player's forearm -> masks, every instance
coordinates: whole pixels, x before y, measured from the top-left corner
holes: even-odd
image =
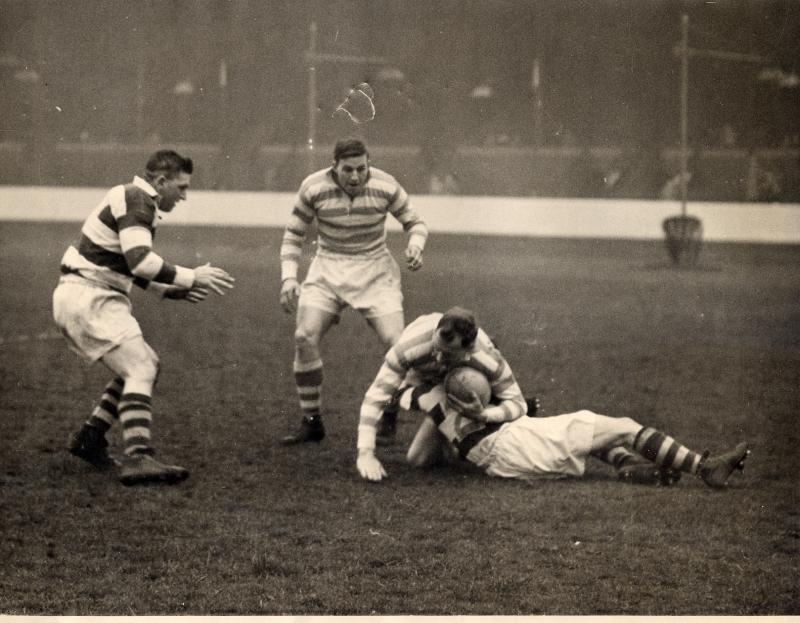
[[[302,247],[305,234],[305,230],[300,228],[295,223],[294,227],[290,226],[285,230],[280,249],[281,275],[282,282],[288,279],[297,279],[299,263],[302,253]]]
[[[139,279],[187,288],[191,288],[195,279],[195,274],[192,269],[172,264],[152,250],[152,237],[149,231],[141,227],[129,227],[119,232],[121,250],[131,274]]]
[[[377,422],[365,422],[363,421],[359,423],[358,430],[357,448],[359,452],[364,451],[374,451],[376,447],[377,426]]]
[[[299,262],[294,259],[281,259],[281,281],[285,281],[288,279],[297,279],[299,268]]]
[[[523,397],[507,400],[503,400],[497,405],[493,405],[487,408],[483,412],[483,416],[487,423],[502,423],[512,421],[524,415],[528,409]]]
[[[424,251],[428,235],[427,225],[420,221],[411,228],[409,230],[408,247],[416,246]]]

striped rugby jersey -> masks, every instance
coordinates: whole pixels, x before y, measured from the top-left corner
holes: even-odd
[[[192,269],[171,264],[151,250],[157,222],[157,192],[147,181],[135,175],[132,183],[112,187],[82,225],[80,240],[68,248],[61,261],[62,272],[78,274],[86,279],[127,294],[134,283],[144,289],[151,285],[161,292],[170,285],[191,289],[195,277]]]
[[[309,227],[316,218],[318,243],[317,253],[321,255],[338,254],[352,256],[367,256],[386,252],[386,237],[385,224],[387,213],[397,219],[409,235],[409,244],[424,248],[428,233],[427,226],[410,206],[409,196],[392,175],[371,166],[366,184],[355,197],[351,197],[337,182],[333,168],[320,170],[307,177],[300,186],[289,222],[283,236],[280,254],[282,279],[296,278],[304,240]]]
[[[361,406],[358,430],[358,449],[374,449],[377,424],[383,409],[406,380],[411,385],[442,383],[450,368],[460,366],[468,366],[476,369],[485,375],[490,382],[493,396],[499,403],[488,407],[484,412],[489,423],[500,423],[514,420],[526,414],[527,405],[508,363],[483,330],[479,329],[473,350],[461,361],[454,365],[444,363],[434,346],[433,337],[442,313],[434,313],[421,316],[408,325],[396,343],[387,353],[378,374],[367,391]],[[464,435],[475,430],[474,420],[469,431],[463,430]]]

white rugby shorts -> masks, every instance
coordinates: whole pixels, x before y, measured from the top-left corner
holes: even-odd
[[[577,412],[548,417],[522,417],[502,426],[500,430],[484,438],[470,451],[467,458],[492,476],[508,478],[527,479],[546,477],[583,476],[591,449],[596,417],[592,411],[583,410]]]
[[[79,276],[66,275],[61,277],[59,283],[53,293],[53,316],[56,324],[67,340],[69,347],[87,362],[94,363],[121,343],[142,335],[141,328],[132,314],[131,300],[125,294],[93,283]]]
[[[312,261],[307,275],[302,284],[298,305],[318,308],[338,316],[345,307],[349,306],[367,318],[374,318],[403,311],[403,297],[401,289],[400,267],[388,251],[376,256],[353,256],[317,254]]]

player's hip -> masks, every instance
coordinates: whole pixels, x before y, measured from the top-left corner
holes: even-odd
[[[552,417],[536,418],[523,417],[502,426],[500,430],[483,440],[473,449],[468,458],[486,471],[489,475],[511,478],[533,478],[547,476],[582,476],[585,470],[585,463],[590,451],[595,424],[595,416],[586,410]]]
[[[141,329],[133,315],[130,299],[124,294],[112,289],[103,287],[76,276],[64,276],[60,281],[53,293],[53,320],[67,340],[71,348],[89,362],[95,361],[122,342],[142,334]]]

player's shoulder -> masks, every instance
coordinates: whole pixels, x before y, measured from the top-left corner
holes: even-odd
[[[488,335],[483,330],[479,328],[475,344],[475,348],[472,357],[481,362],[486,367],[490,369],[494,369],[502,365],[504,358],[502,354]]]
[[[146,221],[155,218],[157,207],[156,199],[144,189],[134,183],[126,183],[113,186],[106,193],[93,212],[93,218],[106,218],[110,212],[112,218],[118,219],[128,214],[136,214]]]
[[[331,168],[326,168],[315,172],[305,177],[301,183],[298,194],[303,198],[304,202],[312,203],[319,197],[335,191],[336,183],[331,174]]]
[[[394,176],[382,169],[370,165],[370,182],[372,182],[376,185],[381,185],[395,189],[402,187]]]
[[[406,346],[409,344],[416,344],[422,341],[429,340],[435,330],[443,313],[436,312],[419,316],[407,325],[397,342],[398,345]]]
[[[125,204],[128,210],[139,210],[147,214],[155,214],[158,205],[155,197],[150,194],[146,189],[135,183],[128,183],[120,186]]]
[[[302,181],[300,185],[301,189],[310,187],[321,184],[333,184],[334,182],[330,174],[332,170],[328,167],[314,172],[306,176]]]
[[[418,329],[421,327],[430,327],[435,328],[443,315],[441,312],[432,312],[432,313],[421,315],[411,322],[407,327],[407,329]]]

